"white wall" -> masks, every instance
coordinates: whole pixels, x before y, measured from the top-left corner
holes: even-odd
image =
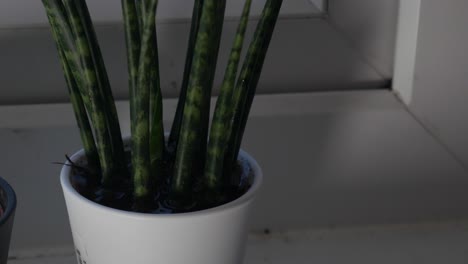
[[[398,8],[400,0],[356,0],[351,1],[347,0],[330,0],[328,6],[328,11],[331,23],[346,37],[348,42],[361,53],[368,63],[374,67],[384,78],[391,79],[393,75],[394,54],[396,37],[396,28],[398,16]],[[413,1],[411,0],[401,0],[402,1]]]
[[[263,85],[259,88],[258,93],[277,93],[381,88],[387,85],[386,79],[381,77],[373,67],[369,66],[355,50],[346,42],[344,37],[332,28],[327,21],[321,18],[283,18],[278,22],[268,54],[260,81]],[[67,102],[68,98],[63,75],[57,59],[57,53],[48,27],[41,28],[13,29],[0,29],[0,72],[9,74],[0,74],[0,104],[21,104]],[[189,22],[171,22],[159,24],[158,31],[162,88],[164,97],[174,97],[178,96],[181,83],[190,26]],[[97,30],[115,97],[119,99],[126,99],[128,94],[126,56],[124,34],[121,26],[113,24],[111,25],[99,26]],[[236,21],[227,21],[225,25],[214,89],[219,87],[223,77],[224,70],[237,26]],[[257,21],[252,20],[248,29],[246,43],[249,43]]]
[[[47,19],[41,1],[35,0],[2,0],[0,3],[0,28],[23,27],[29,27],[32,25],[43,25],[47,24]],[[91,0],[87,2],[91,15],[96,23],[112,23],[121,21],[122,17],[121,2],[114,0]],[[172,20],[187,20],[191,17],[194,0],[161,0],[159,3],[157,16],[159,21]],[[309,0],[285,0],[282,9],[281,16],[300,16],[319,15],[322,11],[317,6],[321,5],[322,0],[314,0],[310,3]],[[240,16],[245,0],[227,0],[226,17],[236,17]],[[262,10],[266,0],[256,0],[252,2],[252,16],[258,16]]]
[[[413,97],[410,108],[431,132],[438,138],[468,167],[468,54],[467,50],[468,44],[468,32],[466,28],[468,24],[468,17],[465,13],[468,9],[468,2],[464,0],[449,0],[445,1],[433,0],[424,0],[421,6],[420,29],[418,39]]]

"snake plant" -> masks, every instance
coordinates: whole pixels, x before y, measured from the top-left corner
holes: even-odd
[[[131,200],[131,209],[137,211],[151,211],[156,197],[164,197],[177,209],[193,203],[192,199],[199,199],[200,207],[217,205],[226,202],[228,190],[239,185],[239,175],[236,171],[238,153],[260,75],[283,0],[267,0],[240,71],[238,71],[252,0],[246,0],[244,5],[210,127],[210,99],[215,75],[226,7],[226,0],[195,0],[193,11],[189,41],[181,90],[173,124],[167,142],[164,137],[161,87],[159,67],[156,27],[156,19],[158,0],[121,0],[126,41],[130,102],[131,131],[130,158],[126,157],[115,105],[104,62],[91,18],[85,0],[42,0],[56,45],[87,159],[87,176],[89,185],[97,186],[106,194],[122,193]]]

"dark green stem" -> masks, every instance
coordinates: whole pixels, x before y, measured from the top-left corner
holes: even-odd
[[[216,106],[210,132],[204,178],[205,187],[212,192],[220,192],[223,184],[223,173],[224,161],[227,149],[227,145],[231,129],[230,124],[232,101],[232,96],[238,71],[239,63],[250,11],[251,4],[252,0],[247,0],[245,4],[244,8],[234,41],[224,78]]]
[[[90,97],[90,107],[89,112],[95,132],[96,143],[99,155],[102,172],[102,181],[105,188],[112,189],[116,188],[121,182],[120,180],[126,172],[126,165],[124,161],[124,153],[122,140],[116,111],[103,61],[85,2],[81,0],[79,1],[65,0],[64,4],[73,34],[83,70],[83,80],[86,84],[86,89],[80,93]]]
[[[160,85],[159,58],[158,53],[158,45],[156,27],[156,23],[152,23],[152,30],[153,34],[151,38],[152,48],[153,46],[152,54],[152,58],[150,88],[150,168],[152,179],[159,186],[163,183],[164,179],[162,178],[163,174],[163,156],[165,152],[165,141],[163,121],[163,108],[162,95]]]
[[[154,58],[153,42],[154,38],[155,18],[157,0],[151,0],[144,21],[143,33],[139,60],[138,81],[136,92],[133,96],[132,100],[134,100],[135,106],[135,115],[136,119],[132,120],[133,131],[132,138],[132,162],[133,170],[134,196],[137,208],[141,204],[150,200],[155,191],[155,187],[150,174],[150,146],[149,148],[150,139],[149,135],[150,129],[149,111],[150,105],[150,90],[152,85],[153,73],[152,69]]]
[[[224,16],[225,6],[225,0],[204,0],[198,33],[196,39],[194,53],[187,92],[187,96],[184,108],[180,136],[176,154],[176,158],[174,166],[174,175],[172,181],[172,191],[173,197],[184,199],[190,195],[194,178],[199,172],[193,170],[196,166],[196,162],[203,164],[205,153],[201,153],[200,150],[204,149],[207,139],[202,137],[208,127],[208,123],[209,107],[213,77],[215,72],[217,58],[222,28],[222,20],[219,18]]]
[[[109,186],[114,185],[118,185],[121,178],[124,174],[128,174],[127,165],[125,162],[125,157],[122,137],[116,108],[110,84],[104,62],[90,15],[85,0],[76,1],[80,16],[85,26],[85,32],[92,52],[91,54],[97,70],[99,86],[106,106],[106,112],[108,124],[110,132],[109,136],[112,143],[111,145],[113,154],[116,174]]]
[[[283,0],[268,0],[265,6],[255,32],[254,37],[249,47],[245,61],[236,85],[237,86],[233,96],[234,106],[233,123],[229,143],[229,150],[227,156],[227,161],[230,167],[227,167],[227,173],[229,173],[232,167],[236,163],[243,135],[252,103],[260,76],[269,45],[272,36]]]
[[[150,149],[150,166],[151,176],[154,182],[158,184],[161,183],[162,161],[165,147],[164,134],[162,104],[162,96],[160,86],[159,61],[156,28],[156,24],[153,24],[153,30],[152,40],[153,50],[152,54],[153,58],[151,69],[151,80],[149,81],[150,89],[150,141],[149,145]],[[136,9],[139,14],[139,22],[141,26],[140,34],[142,34],[146,11],[149,8],[143,2],[137,0]]]
[[[129,79],[129,90],[130,98],[133,98],[133,95],[137,86],[138,73],[141,39],[140,34],[139,19],[135,3],[135,0],[122,0],[122,6],[125,32],[127,52],[128,69]],[[134,112],[133,108],[134,104],[130,103],[131,120],[135,119]]]
[[[150,154],[151,174],[157,184],[163,183],[162,174],[162,165],[165,146],[163,118],[163,107],[162,96],[160,86],[159,61],[158,54],[158,49],[156,31],[156,27],[153,30],[153,45],[154,49],[152,54],[153,58],[153,63],[151,67],[150,96]]]
[[[177,147],[178,141],[180,134],[181,127],[187,93],[187,89],[189,81],[190,74],[192,67],[193,56],[194,56],[195,43],[199,29],[201,14],[204,0],[195,0],[192,17],[191,27],[189,40],[183,77],[182,84],[177,107],[170,134],[168,143],[169,153],[175,154]]]
[[[53,36],[56,43],[60,61],[62,67],[69,92],[71,102],[74,110],[75,116],[80,133],[88,163],[88,166],[92,172],[93,176],[100,175],[100,166],[97,151],[91,126],[89,122],[87,112],[75,78],[72,69],[77,67],[73,59],[68,60],[66,54],[71,55],[74,51],[73,44],[70,37],[63,37],[67,34],[63,32],[70,32],[64,8],[62,2],[58,0],[43,0],[49,22],[51,26]]]
[[[138,19],[137,24],[139,27],[140,36],[141,35],[143,35],[144,22],[145,14],[145,2],[146,4],[147,0],[133,0],[135,3],[136,11]]]

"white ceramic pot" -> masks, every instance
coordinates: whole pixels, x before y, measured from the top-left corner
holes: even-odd
[[[247,223],[252,203],[262,182],[262,172],[256,161],[245,152],[241,152],[241,156],[249,162],[254,174],[254,179],[251,188],[241,197],[233,201],[218,207],[195,212],[177,214],[159,215],[130,212],[109,208],[93,202],[80,195],[72,186],[70,182],[70,176],[71,170],[69,166],[63,166],[61,173],[61,181],[70,221],[78,262],[89,264],[192,264],[239,264],[243,262],[247,230]],[[85,154],[82,150],[71,157],[72,161],[77,161]]]

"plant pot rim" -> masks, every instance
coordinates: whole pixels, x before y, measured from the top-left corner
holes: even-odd
[[[2,226],[13,214],[16,208],[16,202],[17,204],[16,195],[13,189],[4,179],[0,177],[0,189],[1,189],[6,193],[6,197],[7,201],[6,202],[6,208],[2,208],[4,209],[4,213],[0,218],[0,226]]]
[[[248,191],[238,198],[225,204],[207,209],[190,212],[167,214],[158,214],[134,212],[111,208],[94,202],[81,195],[72,187],[69,176],[72,170],[70,166],[70,162],[66,161],[65,165],[62,168],[60,175],[60,181],[64,192],[67,192],[84,206],[90,206],[97,210],[104,211],[110,214],[113,214],[117,216],[144,219],[172,219],[172,220],[195,216],[214,214],[241,206],[252,200],[263,182],[263,174],[261,169],[255,159],[246,152],[242,150],[240,150],[239,156],[246,160],[250,166],[253,176],[253,181]],[[81,150],[72,155],[70,159],[72,161],[76,161],[85,154],[82,148]]]

